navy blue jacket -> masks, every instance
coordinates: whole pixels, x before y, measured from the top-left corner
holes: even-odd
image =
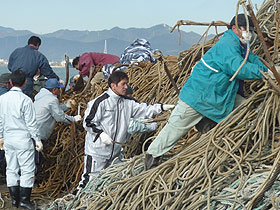
[[[13,51],[9,58],[8,69],[12,72],[19,69],[25,72],[27,78],[27,82],[23,90],[24,93],[29,96],[32,97],[33,87],[33,78],[36,73],[37,73],[38,69],[40,69],[41,74],[48,78],[57,78],[59,81],[59,78],[54,72],[50,66],[48,61],[46,57],[32,46],[27,45],[24,47],[18,48]]]
[[[2,85],[0,85],[0,96],[9,91],[10,90],[6,87]]]

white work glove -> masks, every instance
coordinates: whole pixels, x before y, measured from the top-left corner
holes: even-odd
[[[81,115],[77,115],[75,116],[74,117],[74,121],[75,123],[81,121],[82,119]]]
[[[65,82],[64,81],[60,79],[59,82],[61,84],[64,86],[65,86]]]
[[[162,107],[164,111],[170,110],[171,109],[175,107],[175,105],[163,104]]]
[[[65,105],[69,108],[73,107],[72,106],[72,105],[75,106],[76,104],[75,100],[71,99],[70,99],[66,101]]]
[[[100,138],[102,142],[103,143],[107,145],[113,144],[113,142],[111,141],[113,141],[110,136],[109,136],[104,132],[103,131],[100,135]]]
[[[0,138],[0,150],[4,150],[4,138]]]
[[[43,149],[43,145],[41,141],[42,140],[39,140],[35,141],[36,146],[35,147],[38,152],[41,152]]]
[[[147,127],[149,131],[155,131],[157,129],[158,125],[155,121],[154,123],[152,123],[146,124]]]

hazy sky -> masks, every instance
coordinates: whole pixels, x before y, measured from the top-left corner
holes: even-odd
[[[0,0],[1,6],[0,18],[1,20],[0,26],[9,27],[19,30],[29,30],[35,33],[41,34],[53,32],[60,29],[79,30],[99,30],[110,29],[116,26],[123,28],[138,27],[148,28],[155,25],[164,23],[172,27],[175,25],[178,20],[189,20],[201,22],[208,22],[220,20],[229,22],[236,12],[237,0],[142,0],[140,1],[130,0],[48,0]],[[199,33],[203,33],[207,27],[198,26],[194,27],[190,26],[184,26],[180,28],[186,31],[194,31]],[[251,0],[254,5],[256,4],[260,7],[263,0]]]

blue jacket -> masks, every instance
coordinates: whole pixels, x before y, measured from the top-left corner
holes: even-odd
[[[10,90],[6,87],[2,85],[0,85],[0,96],[9,91]]]
[[[13,51],[9,58],[8,69],[12,72],[16,70],[20,69],[25,72],[27,78],[27,82],[24,88],[23,87],[23,92],[29,96],[32,97],[33,87],[33,78],[36,73],[37,73],[38,69],[40,69],[41,74],[48,78],[57,78],[59,81],[59,78],[54,72],[50,66],[48,61],[46,57],[32,46],[27,45],[24,47],[18,48]]]
[[[194,68],[193,72],[183,87],[179,95],[179,98],[201,114],[214,121],[219,122],[225,118],[233,109],[236,95],[239,87],[239,80],[250,80],[261,79],[263,75],[257,70],[260,69],[266,72],[267,68],[262,63],[259,59],[259,57],[250,52],[247,61],[233,81],[231,83],[229,80],[244,60],[243,56],[244,54],[244,48],[240,45],[238,36],[230,29],[224,33],[223,37],[210,49],[206,53]]]

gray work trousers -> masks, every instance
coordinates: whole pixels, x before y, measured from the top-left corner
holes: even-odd
[[[160,132],[154,141],[152,142],[147,151],[147,153],[151,155],[155,158],[160,156],[172,149],[178,140],[182,137],[194,126],[201,120],[204,116],[195,110],[183,101],[179,99],[177,104],[171,114],[169,119],[167,123],[164,127]],[[245,99],[241,96],[237,94],[234,107],[235,108],[241,104]]]
[[[32,188],[34,183],[35,169],[34,153],[34,148],[28,150],[24,150],[12,147],[13,146],[8,145],[4,145],[5,151],[5,156],[7,164],[6,171],[6,176],[7,186],[9,187],[21,185],[19,186],[27,188]],[[20,176],[19,174],[20,171]]]

